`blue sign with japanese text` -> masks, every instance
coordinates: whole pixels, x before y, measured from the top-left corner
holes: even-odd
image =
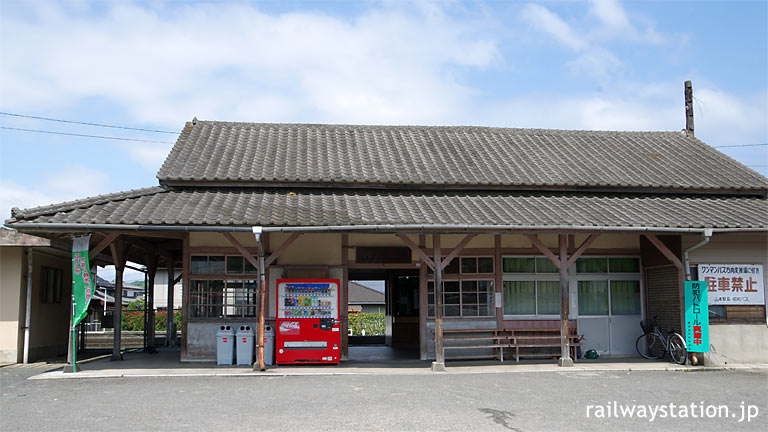
[[[708,286],[706,281],[685,281],[685,316],[686,326],[685,331],[686,343],[688,352],[710,352],[709,335],[708,291]]]

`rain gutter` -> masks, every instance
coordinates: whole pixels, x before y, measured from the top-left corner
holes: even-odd
[[[736,228],[670,227],[635,226],[601,226],[579,225],[484,225],[450,224],[386,224],[384,225],[359,225],[263,227],[263,232],[358,232],[363,231],[386,232],[421,232],[438,230],[443,231],[466,232],[521,231],[538,231],[545,230],[599,232],[651,232],[696,233],[717,232],[721,233],[734,232],[768,232],[768,227]],[[107,224],[45,223],[26,223],[6,223],[8,227],[23,231],[73,232],[94,231],[155,231],[210,232],[252,232],[252,226],[243,226],[167,225]]]

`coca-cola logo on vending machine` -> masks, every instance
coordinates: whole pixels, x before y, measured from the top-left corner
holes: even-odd
[[[279,328],[279,332],[282,334],[300,334],[300,321],[281,321]]]

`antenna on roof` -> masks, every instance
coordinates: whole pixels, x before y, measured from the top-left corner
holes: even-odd
[[[686,124],[685,131],[686,135],[692,138],[695,137],[694,132],[694,119],[693,100],[693,96],[692,83],[689,79],[689,81],[685,81],[685,102]]]

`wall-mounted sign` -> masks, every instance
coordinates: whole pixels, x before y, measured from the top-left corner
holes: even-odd
[[[709,301],[709,305],[765,305],[763,265],[745,264],[698,264],[698,279],[706,281]]]
[[[709,352],[709,321],[707,287],[707,282],[703,281],[685,281],[685,321],[686,325],[685,332],[686,343],[688,352]]]

